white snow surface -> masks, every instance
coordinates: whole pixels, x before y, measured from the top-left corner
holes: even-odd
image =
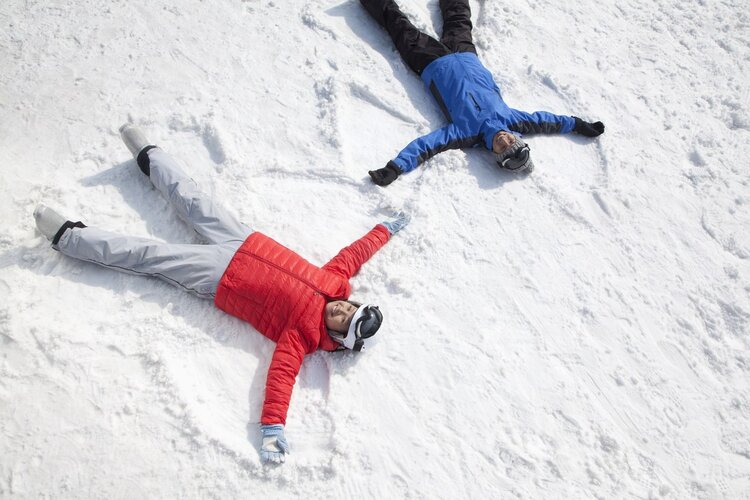
[[[537,169],[528,177],[499,172],[486,150],[447,151],[385,189],[371,184],[366,170],[381,167],[412,139],[444,124],[443,115],[417,76],[404,65],[389,38],[356,1],[326,0],[37,1],[5,0],[0,4],[0,380],[0,498],[750,498],[750,161],[750,17],[745,0],[646,0],[555,2],[472,0],[475,46],[511,106],[532,111],[540,109],[606,122],[606,133],[595,141],[570,135],[529,138]],[[35,227],[31,212],[40,201],[87,225],[174,242],[199,242],[137,168],[120,139],[117,127],[128,120],[140,126],[151,140],[183,160],[192,178],[251,225],[319,265],[399,208],[413,220],[353,278],[354,298],[379,304],[386,317],[377,347],[359,355],[318,352],[306,358],[294,390],[286,429],[292,452],[283,467],[260,465],[258,426],[266,376],[274,345],[248,325],[163,282],[117,273],[57,254]],[[441,21],[437,0],[399,3],[419,28],[439,34]]]

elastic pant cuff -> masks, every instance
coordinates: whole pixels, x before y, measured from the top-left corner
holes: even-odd
[[[136,160],[138,165],[140,169],[145,175],[150,176],[150,160],[148,155],[148,151],[157,147],[154,145],[150,145],[143,148],[138,155]]]
[[[70,221],[66,221],[60,228],[55,235],[52,241],[52,246],[56,246],[66,230],[76,227],[80,228],[84,228],[87,226],[80,221],[74,222]]]

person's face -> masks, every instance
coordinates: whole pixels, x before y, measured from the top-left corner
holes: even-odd
[[[493,142],[493,152],[497,154],[502,154],[516,142],[516,137],[512,134],[505,131],[501,131],[494,135]]]
[[[337,301],[328,302],[325,307],[324,318],[327,329],[342,333],[346,333],[350,325],[352,318],[356,311],[357,307],[346,301],[337,300]]]

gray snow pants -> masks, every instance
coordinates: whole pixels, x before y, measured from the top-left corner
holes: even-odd
[[[214,299],[219,281],[235,253],[252,231],[199,189],[196,183],[183,172],[177,160],[157,147],[148,151],[151,182],[190,227],[210,242],[209,244],[168,244],[146,238],[125,236],[91,227],[69,229],[61,236],[56,247],[63,254],[119,271],[133,274],[157,277],[202,298]]]

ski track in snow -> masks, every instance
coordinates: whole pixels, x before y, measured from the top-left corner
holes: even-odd
[[[0,8],[0,163],[0,211],[6,224],[0,239],[0,495],[4,498],[234,498],[248,495],[287,498],[750,498],[750,252],[747,159],[750,155],[750,20],[743,2],[547,3],[472,1],[475,44],[511,107],[546,110],[605,121],[607,132],[596,141],[574,136],[531,137],[536,172],[522,177],[498,171],[485,150],[447,151],[385,189],[370,184],[366,171],[381,167],[413,138],[443,125],[443,116],[417,76],[401,61],[389,38],[356,1],[296,0],[285,2],[246,0],[117,3],[86,0],[67,6],[11,1]],[[410,212],[413,221],[353,278],[354,299],[378,303],[387,316],[379,345],[363,355],[318,353],[308,356],[297,380],[286,425],[292,453],[282,468],[260,465],[258,423],[273,345],[247,325],[166,284],[111,272],[55,253],[33,227],[32,210],[41,201],[86,224],[167,241],[200,243],[138,170],[119,139],[118,126],[126,120],[138,124],[154,142],[182,159],[190,176],[247,222],[319,265],[398,208]],[[441,30],[438,1],[399,3],[416,26],[435,35]]]

